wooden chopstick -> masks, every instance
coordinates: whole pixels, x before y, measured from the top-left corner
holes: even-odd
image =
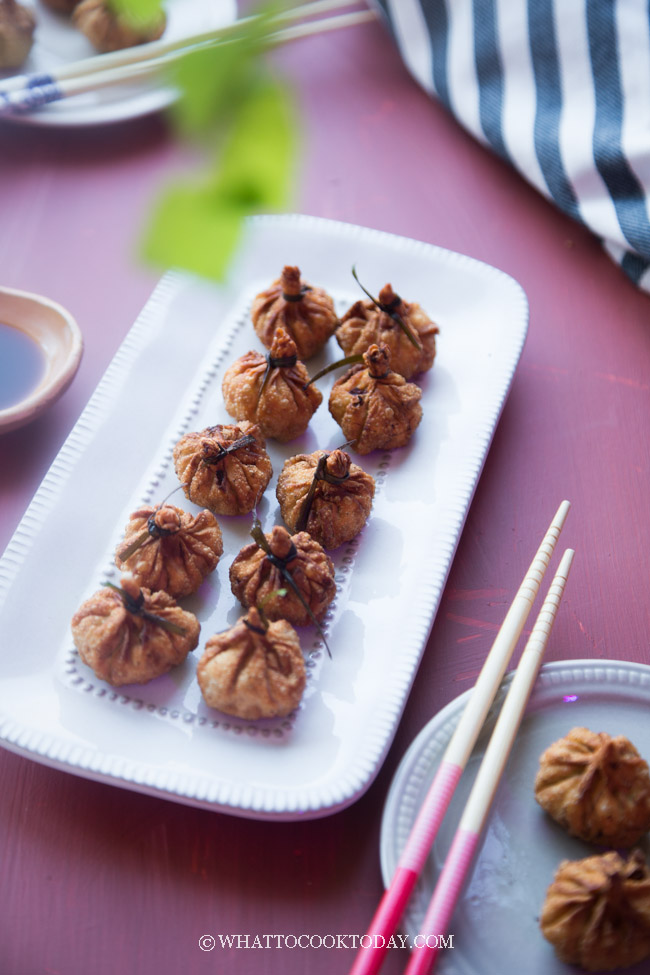
[[[219,43],[238,31],[241,26],[257,19],[257,14],[232,21],[222,27],[172,40],[163,39],[103,54],[99,54],[74,62],[62,65],[50,74],[52,78],[61,79],[90,74],[137,62],[153,59],[169,54],[203,45]],[[289,22],[326,13],[339,8],[351,5],[351,0],[313,0],[278,13],[273,19],[279,23]],[[7,92],[32,86],[43,75],[39,73],[13,76],[0,82],[0,92]]]
[[[483,725],[536,596],[570,508],[569,501],[562,501],[524,578],[495,639],[414,824],[391,881],[367,930],[367,945],[360,948],[349,975],[374,975],[379,971],[389,938],[394,932],[425,862],[455,789]]]
[[[569,548],[564,554],[525,648],[498,718],[444,865],[439,877],[405,975],[427,975],[434,965],[441,939],[447,934],[449,924],[512,746],[537,675],[563,593],[574,554]]]
[[[73,62],[47,74],[17,75],[0,82],[0,115],[30,111],[50,103],[115,85],[138,81],[161,70],[191,52],[228,43],[235,31],[244,23],[254,19],[250,16],[216,30],[193,35],[176,41],[158,41]],[[340,15],[325,17],[281,28],[270,33],[268,39],[270,46],[278,46],[309,35],[354,26],[377,18],[377,14],[370,10],[362,10]],[[293,21],[350,5],[350,0],[317,0],[280,13],[272,21],[277,24]]]

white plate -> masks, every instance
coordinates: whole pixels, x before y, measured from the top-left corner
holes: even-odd
[[[123,121],[155,112],[169,105],[175,99],[175,92],[171,88],[156,86],[153,82],[115,86],[51,104],[36,111],[9,116],[11,121],[48,126],[85,126]],[[66,64],[93,56],[96,52],[88,40],[72,23],[69,18],[55,13],[37,0],[20,0],[24,5],[33,8],[37,21],[34,43],[28,59],[20,69],[21,73],[48,73]],[[233,21],[237,14],[236,0],[170,0],[165,4],[168,20],[163,40],[174,40],[223,26]]]
[[[500,785],[469,876],[450,925],[453,946],[440,951],[436,972],[443,975],[566,975],[577,970],[560,962],[538,929],[538,919],[548,886],[561,859],[577,859],[597,853],[599,849],[569,836],[543,812],[534,799],[534,780],[542,751],[577,725],[596,731],[627,735],[645,759],[650,759],[650,666],[623,662],[576,660],[549,664],[542,668]],[[423,729],[407,751],[393,780],[384,812],[381,835],[381,867],[385,885],[389,883],[415,817],[469,696],[469,691],[450,703]],[[418,932],[496,718],[503,695],[509,684],[508,676],[453,799],[401,925],[412,943]],[[624,970],[629,975],[647,975],[647,962]]]
[[[43,483],[0,564],[0,739],[9,747],[79,774],[197,804],[250,816],[285,819],[321,816],[344,807],[361,795],[373,779],[392,740],[426,642],[474,490],[524,342],[528,310],[522,289],[505,274],[468,258],[425,244],[337,222],[298,216],[253,218],[227,284],[220,288],[175,273],[165,277],[133,327]],[[388,280],[403,294],[418,300],[440,324],[439,355],[433,370],[422,378],[424,418],[409,446],[391,453],[377,451],[359,461],[378,481],[372,516],[358,539],[334,552],[338,593],[326,623],[333,659],[328,660],[312,627],[301,632],[310,677],[302,704],[292,718],[253,724],[226,718],[202,704],[194,675],[196,654],[168,677],[118,692],[103,684],[81,663],[71,644],[69,621],[79,604],[113,573],[112,556],[131,511],[145,500],[158,503],[178,484],[171,461],[172,448],[182,433],[227,420],[220,389],[223,370],[238,356],[259,344],[246,314],[252,297],[276,277],[285,263],[299,263],[306,279],[329,289],[341,312],[361,294],[349,271],[354,263],[366,286],[376,291]],[[228,583],[229,563],[249,537],[251,517],[221,519],[225,553],[216,572],[186,604],[202,622],[202,642],[241,615]],[[332,374],[320,383],[325,400],[304,436],[287,445],[268,444],[275,474],[260,508],[265,530],[279,519],[275,494],[276,476],[288,455],[340,445],[343,435],[326,408]],[[341,352],[333,339],[321,361],[339,359]],[[193,508],[179,493],[175,498],[182,507]]]

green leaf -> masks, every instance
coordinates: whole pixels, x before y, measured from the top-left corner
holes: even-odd
[[[151,25],[158,23],[163,13],[163,7],[162,0],[108,0],[108,5],[117,16],[133,27],[139,27]]]
[[[293,174],[292,170],[295,142],[293,121],[294,107],[287,88],[278,82],[268,81],[251,92],[241,106],[230,135],[219,158],[215,178],[219,193],[226,198],[251,209],[281,209],[289,198]]]
[[[204,48],[193,52],[176,63],[170,73],[172,85],[181,93],[178,101],[172,108],[172,118],[179,133],[185,137],[210,139],[231,121],[251,82],[252,52],[239,56],[239,46],[237,42],[214,49]]]
[[[237,246],[246,214],[244,209],[228,209],[223,201],[216,198],[213,187],[188,185],[175,187],[169,190],[159,203],[153,214],[144,242],[144,256],[150,262],[162,268],[174,267],[184,269],[213,280],[223,280],[229,261]]]
[[[256,212],[281,209],[287,205],[290,194],[295,146],[293,105],[287,89],[278,82],[268,81],[249,91],[242,103],[221,152],[207,177],[177,185],[169,189],[158,204],[145,237],[143,250],[146,259],[159,266],[182,268],[215,280],[222,280],[240,238],[245,217]]]
[[[256,12],[255,17],[236,26],[228,35],[228,40],[215,48],[206,47],[190,52],[170,68],[170,83],[180,91],[180,98],[172,110],[172,116],[180,133],[185,136],[206,138],[219,131],[230,122],[259,80],[262,67],[262,56],[269,48],[273,17],[287,4],[272,2]]]
[[[199,139],[214,154],[203,174],[170,187],[156,206],[144,236],[143,251],[145,258],[158,266],[182,268],[216,280],[222,280],[241,236],[245,217],[255,212],[284,209],[290,197],[296,143],[293,105],[287,89],[268,74],[262,56],[272,44],[273,18],[288,6],[286,0],[271,0],[255,11],[255,16],[234,26],[226,42],[193,51],[176,63],[170,81],[182,92],[172,116],[181,137]],[[156,4],[159,0],[134,0],[133,6]],[[129,0],[114,0],[129,7]]]

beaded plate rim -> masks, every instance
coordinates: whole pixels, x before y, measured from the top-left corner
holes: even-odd
[[[494,369],[485,379],[485,408],[472,421],[471,434],[455,472],[452,497],[435,538],[439,549],[422,563],[422,585],[409,606],[410,614],[391,687],[372,715],[372,725],[365,729],[354,762],[323,783],[298,783],[294,789],[275,789],[244,781],[223,781],[215,771],[201,775],[176,768],[153,767],[126,754],[115,755],[93,743],[68,741],[56,723],[45,732],[6,713],[0,698],[0,741],[9,749],[36,760],[85,777],[203,807],[246,817],[284,820],[321,817],[346,807],[362,795],[371,784],[390,746],[433,621],[475,489],[525,342],[528,323],[528,303],[522,287],[506,273],[469,257],[423,242],[352,224],[298,214],[250,217],[243,246],[244,255],[257,241],[284,234],[324,249],[323,241],[369,247],[372,252],[419,260],[442,269],[454,269],[493,290],[499,300],[499,318],[506,317],[508,343],[495,354]],[[77,464],[104,424],[115,398],[121,394],[126,376],[146,346],[147,337],[160,310],[171,304],[182,288],[194,287],[186,275],[170,272],[164,276],[124,340],[96,390],[45,477],[0,562],[0,638],[3,626],[3,605],[12,586],[19,581],[45,523]],[[123,707],[125,695],[116,690],[113,705]],[[387,463],[380,454],[377,463]],[[232,275],[237,278],[237,261]]]

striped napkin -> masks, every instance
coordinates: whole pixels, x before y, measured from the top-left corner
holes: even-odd
[[[605,249],[638,287],[650,292],[650,223],[648,203],[650,188],[650,6],[647,0],[377,0],[409,71],[425,90],[440,100],[472,134],[519,170],[536,188],[601,238]]]

